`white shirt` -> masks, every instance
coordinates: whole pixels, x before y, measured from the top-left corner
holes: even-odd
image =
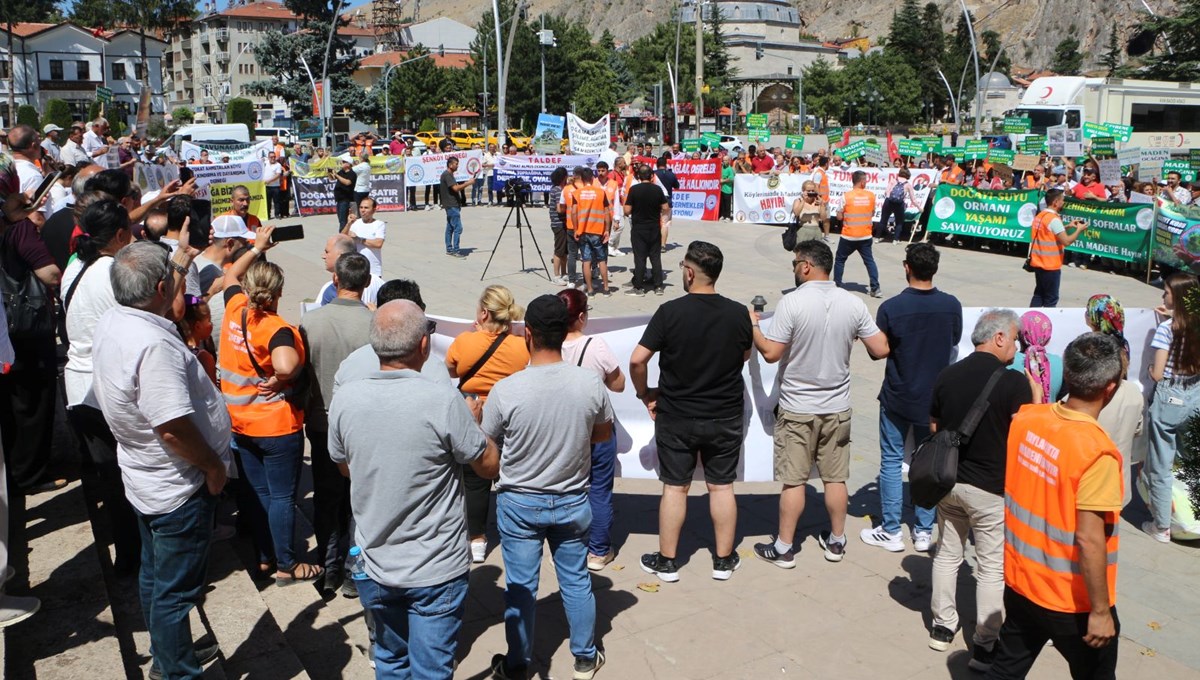
[[[617,152],[611,149],[606,149],[599,153],[599,161],[605,162],[608,166],[610,170],[615,168],[615,161],[618,156]]]
[[[49,138],[42,139],[41,146],[46,154],[56,161],[60,160],[61,156],[59,145]]]
[[[89,158],[95,162],[104,162],[97,157],[104,155],[95,152],[108,145],[93,130],[89,129],[85,133],[83,139],[82,148]]]
[[[167,514],[180,507],[205,484],[205,473],[168,448],[153,429],[181,417],[188,417],[228,471],[232,474],[231,421],[225,401],[194,354],[181,339],[173,322],[157,315],[128,307],[114,307],[104,314],[97,325],[94,352],[94,392],[117,444],[117,457],[127,498],[138,512],[149,515]]]
[[[62,147],[60,151],[61,161],[65,163],[78,166],[86,162],[95,162],[81,146],[72,140],[68,140]]]
[[[74,196],[70,187],[61,185],[61,182],[55,182],[50,191],[44,210],[47,215],[52,215],[59,210],[74,204]]]
[[[13,157],[13,164],[17,172],[19,181],[19,191],[26,192],[36,190],[43,180],[44,177],[40,169],[33,163],[25,159]],[[38,210],[46,215],[53,214],[47,211],[48,202]]]
[[[68,407],[83,404],[99,408],[91,392],[93,367],[92,362],[92,347],[95,328],[100,318],[108,309],[118,306],[112,290],[109,274],[113,261],[112,257],[102,256],[87,269],[75,290],[66,311],[66,328],[69,340],[64,378]],[[64,301],[75,280],[83,269],[83,261],[76,257],[67,266],[63,274],[60,288]]]
[[[362,299],[365,305],[376,306],[378,291],[386,281],[379,276],[372,274],[371,281],[363,292]],[[315,301],[319,306],[328,302],[328,300],[323,301],[328,294],[330,300],[336,298],[336,288],[334,290],[332,280],[323,285],[316,296]]]
[[[189,266],[185,279],[185,294],[200,297],[202,293],[200,285],[199,270],[194,260]],[[164,237],[160,238],[160,242],[170,248],[172,257],[179,248],[179,243],[177,239]]]
[[[386,222],[376,219],[368,224],[361,219],[356,219],[349,228],[349,234],[357,239],[365,240],[386,239]],[[382,277],[382,247],[369,247],[364,243],[358,242],[358,252],[364,256],[369,262],[372,275],[376,277]]]
[[[275,187],[279,187],[282,174],[282,165],[277,162],[266,164],[264,170],[264,181],[266,186]]]
[[[361,162],[351,168],[356,174],[356,179],[354,189],[355,193],[366,193],[370,191],[370,187],[371,167],[369,162]]]

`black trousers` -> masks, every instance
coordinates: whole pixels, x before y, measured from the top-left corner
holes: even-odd
[[[1038,605],[1006,586],[1004,594],[1005,618],[998,639],[997,655],[986,677],[990,680],[1024,679],[1048,641],[1053,639],[1054,647],[1068,663],[1073,680],[1114,680],[1118,654],[1117,638],[1104,648],[1096,649],[1085,644],[1083,638],[1087,631],[1088,613],[1070,614],[1052,611]],[[1120,633],[1120,624],[1115,607],[1111,609],[1118,638]]]
[[[101,501],[110,526],[115,553],[114,569],[121,573],[134,573],[140,563],[141,541],[137,516],[127,499],[117,459],[115,439],[101,411],[87,405],[78,405],[67,410],[68,421],[87,450],[87,457],[83,466],[82,483],[90,488],[89,493]]]
[[[720,195],[719,204],[719,217],[728,219],[732,219],[732,193],[727,194],[722,192]]]
[[[280,217],[282,213],[280,206],[280,199],[281,191],[279,186],[266,186],[266,200],[269,214],[268,217]]]
[[[416,210],[416,186],[409,186],[407,189],[407,201],[406,210]]]
[[[661,261],[661,232],[657,229],[645,229],[631,228],[630,241],[632,247],[634,260],[634,271],[633,288],[643,290],[653,290],[663,286],[663,273]],[[650,282],[645,281],[646,259],[649,259],[652,275]]]
[[[306,428],[306,435],[309,441],[312,460],[311,470],[313,483],[314,531],[317,544],[317,553],[326,571],[325,583],[332,584],[339,580],[343,571],[350,544],[354,541],[350,531],[350,479],[341,474],[338,467],[330,458],[328,448],[328,431]]]
[[[469,465],[463,465],[463,475],[468,535],[473,537],[485,535],[488,521],[493,480],[481,478]]]
[[[876,228],[876,238],[887,238],[889,217],[894,218],[895,225],[893,233],[893,241],[908,241],[908,231],[905,227],[905,211],[906,207],[904,201],[895,201],[891,199],[885,199],[882,204],[880,220]]]
[[[43,339],[11,340],[16,355],[10,374],[0,376],[0,428],[8,473],[18,488],[26,490],[48,481],[57,389],[57,369],[54,337],[47,336]]]
[[[440,190],[439,186],[429,185],[425,187],[424,196],[424,204],[426,207],[430,205],[430,198],[432,193],[432,205],[438,205],[440,201]]]

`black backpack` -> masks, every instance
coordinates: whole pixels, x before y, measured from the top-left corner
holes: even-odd
[[[25,277],[19,280],[10,276],[7,271],[0,270],[0,292],[3,296],[3,303],[7,317],[9,337],[16,340],[52,338],[56,331],[54,296],[47,286],[37,277],[33,269],[29,268]]]
[[[912,455],[909,472],[910,492],[913,504],[925,508],[934,508],[950,491],[956,484],[959,458],[959,448],[968,441],[973,434],[989,405],[988,397],[1008,367],[1002,366],[994,372],[957,430],[941,429],[923,440],[917,447]]]

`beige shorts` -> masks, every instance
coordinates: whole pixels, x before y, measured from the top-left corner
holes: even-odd
[[[805,484],[810,478],[813,466],[819,470],[821,480],[826,483],[847,482],[849,475],[849,451],[851,410],[833,414],[815,415],[790,413],[780,408],[774,430],[774,476],[776,480],[788,485],[796,486]]]

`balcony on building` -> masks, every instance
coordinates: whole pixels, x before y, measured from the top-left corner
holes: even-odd
[[[223,43],[227,43],[229,39],[229,32],[227,28],[219,28],[215,30],[215,36],[217,41]]]
[[[219,51],[215,53],[216,62],[221,63],[228,63],[230,59],[230,53],[227,51]]]

